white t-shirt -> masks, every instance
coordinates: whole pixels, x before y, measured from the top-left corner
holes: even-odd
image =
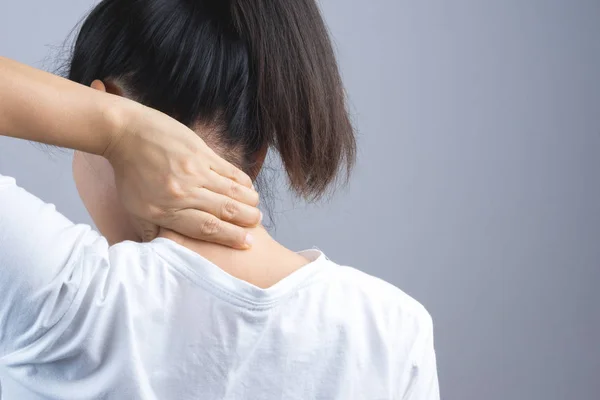
[[[53,208],[19,187],[12,178],[0,176],[0,374],[4,400],[53,399],[153,399],[328,400],[439,399],[432,322],[424,307],[394,286],[351,267],[337,265],[316,248],[301,253],[313,261],[266,290],[234,278],[198,254],[167,239],[159,238],[149,243],[125,242],[109,247],[105,239],[86,225],[75,225]]]

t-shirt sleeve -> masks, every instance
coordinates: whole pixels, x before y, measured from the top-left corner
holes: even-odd
[[[40,339],[65,315],[77,293],[82,279],[81,265],[84,253],[88,251],[97,251],[98,247],[107,249],[107,242],[88,226],[74,224],[57,211],[53,204],[47,204],[18,186],[13,178],[0,175],[0,365],[5,356],[30,346]]]
[[[417,335],[411,353],[411,374],[408,386],[403,394],[399,398],[403,400],[439,400],[440,398],[436,359],[433,336],[433,324],[431,316],[424,309],[418,319]]]

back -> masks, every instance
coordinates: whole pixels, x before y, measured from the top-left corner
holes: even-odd
[[[232,399],[343,399],[439,399],[431,319],[423,307],[396,287],[350,267],[338,266],[317,249],[301,252],[311,262],[266,290],[231,276],[196,253],[163,237],[146,244],[125,242],[109,247],[105,239],[85,225],[74,225],[53,208],[16,186],[13,179],[0,176],[0,225],[0,237],[4,237],[0,253],[0,294],[0,374],[4,400],[51,399]]]
[[[83,261],[85,289],[78,294],[71,309],[42,343],[8,359],[8,373],[46,398],[75,399],[106,398],[151,399],[427,399],[436,398],[435,362],[431,342],[431,320],[422,306],[393,286],[350,267],[339,266],[314,249],[302,253],[313,261],[267,290],[260,289],[228,275],[202,257],[166,239],[158,239],[148,244],[126,242],[109,249],[107,259],[92,252]],[[431,392],[404,397],[417,384],[416,379],[430,379],[425,389]]]

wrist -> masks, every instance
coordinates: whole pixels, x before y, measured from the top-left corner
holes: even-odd
[[[105,126],[104,132],[107,132],[106,145],[99,155],[107,159],[112,164],[116,156],[116,150],[123,138],[127,134],[127,130],[131,120],[133,119],[133,115],[139,104],[127,99],[113,95],[108,95],[111,97],[102,105],[103,126]]]

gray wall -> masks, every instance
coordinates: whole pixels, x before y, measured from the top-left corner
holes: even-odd
[[[350,264],[392,282],[422,302],[434,316],[442,398],[450,400],[523,400],[600,399],[600,292],[595,288],[600,282],[600,6],[599,0],[522,0],[388,1],[323,0],[323,9],[334,35],[360,138],[359,163],[349,189],[340,192],[330,203],[309,207],[290,199],[282,189],[275,195],[276,237],[291,248],[300,249],[316,245],[338,262]],[[27,0],[19,2],[0,1],[0,53],[35,66],[52,68],[45,58],[93,3],[89,0]],[[75,221],[90,223],[71,181],[68,154],[48,154],[30,144],[0,138],[0,167],[3,174],[15,175],[23,186],[50,202]]]

